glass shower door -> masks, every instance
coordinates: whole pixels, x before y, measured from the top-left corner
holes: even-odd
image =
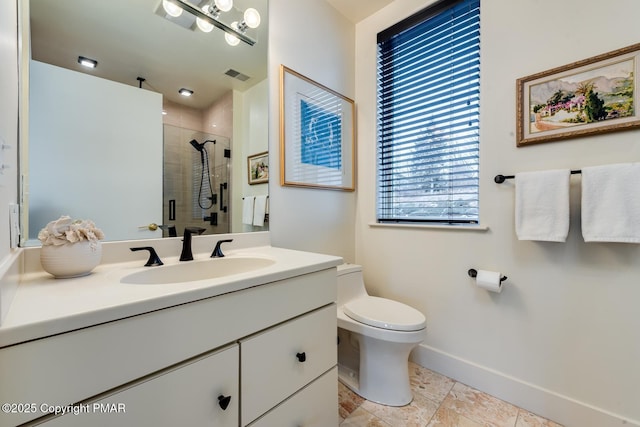
[[[163,237],[170,237],[174,235],[182,235],[185,227],[198,227],[206,229],[203,234],[215,234],[228,233],[230,229],[229,193],[231,188],[230,177],[230,138],[165,124],[164,129],[164,158],[163,217]]]

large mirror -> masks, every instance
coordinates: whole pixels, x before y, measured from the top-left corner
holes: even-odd
[[[246,30],[254,45],[236,40],[222,29],[197,21],[195,16],[185,11],[176,18],[163,5],[163,0],[18,0],[22,11],[23,43],[22,76],[23,80],[21,146],[21,178],[23,245],[38,244],[37,235],[42,226],[62,215],[92,220],[105,232],[106,240],[125,240],[180,235],[185,227],[201,227],[205,234],[268,230],[268,180],[251,180],[252,159],[261,159],[260,171],[268,170],[268,157],[261,155],[268,150],[267,0],[234,0],[232,10],[220,12],[219,20],[236,28],[232,21],[243,21],[242,12],[253,7],[260,16],[259,27]],[[188,5],[214,13],[212,0],[188,0]],[[98,61],[95,68],[82,67],[80,57]],[[188,98],[178,93],[182,87],[193,92]],[[169,7],[181,1],[170,0]]]

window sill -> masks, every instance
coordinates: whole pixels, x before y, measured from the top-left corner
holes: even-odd
[[[465,224],[442,225],[436,224],[403,224],[381,223],[369,223],[368,226],[375,228],[396,228],[419,229],[431,229],[451,231],[485,232],[489,230],[490,227],[479,224],[471,224],[473,225]]]

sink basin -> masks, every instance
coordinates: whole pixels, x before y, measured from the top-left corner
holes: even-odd
[[[240,257],[226,258],[216,258],[204,260],[183,262],[179,264],[168,265],[156,267],[150,267],[144,270],[129,274],[120,279],[120,283],[133,284],[143,284],[148,285],[167,284],[198,281],[222,277],[256,270],[267,267],[274,264],[274,260],[268,258],[250,257]]]

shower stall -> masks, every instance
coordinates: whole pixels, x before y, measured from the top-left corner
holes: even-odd
[[[228,233],[230,229],[230,207],[229,198],[231,187],[231,158],[230,138],[222,136],[165,124],[163,126],[164,152],[163,179],[163,237],[181,235],[185,227],[199,227],[207,230],[202,234],[213,234]]]

